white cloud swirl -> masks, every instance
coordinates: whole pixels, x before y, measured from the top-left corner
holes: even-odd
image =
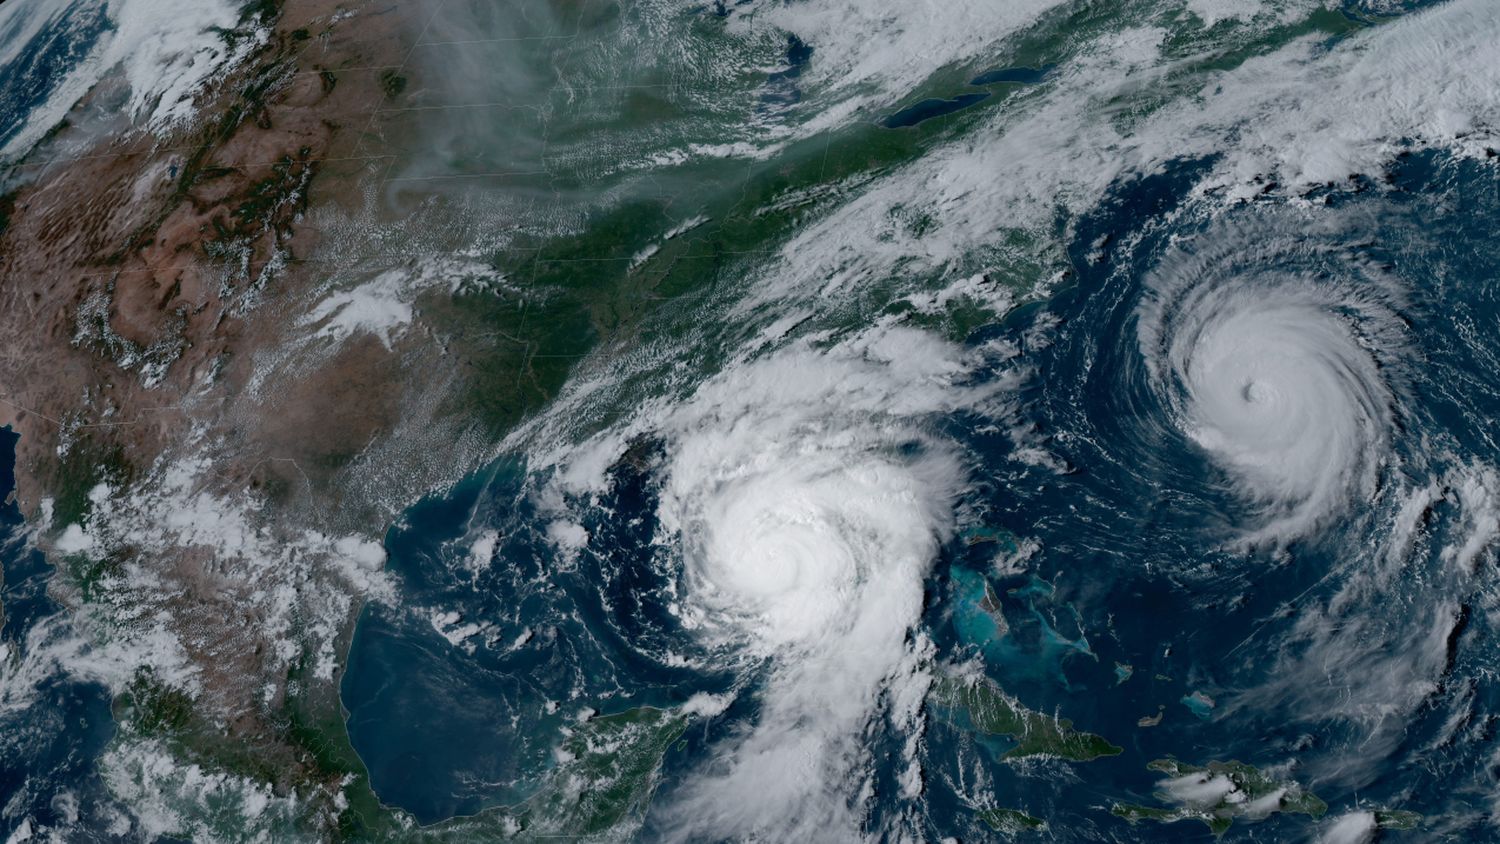
[[[1353,498],[1373,495],[1395,422],[1396,397],[1388,373],[1401,345],[1401,324],[1389,302],[1390,292],[1377,269],[1346,253],[1291,239],[1267,226],[1219,229],[1171,250],[1148,282],[1149,292],[1138,313],[1138,340],[1152,386],[1163,400],[1169,420],[1228,474],[1235,492],[1257,511],[1249,541],[1283,541],[1302,536],[1345,509]]]
[[[660,806],[664,835],[685,840],[760,838],[767,840],[853,840],[861,837],[866,727],[883,712],[883,696],[927,682],[921,639],[913,634],[924,605],[924,580],[953,526],[953,500],[968,479],[960,454],[927,424],[934,416],[984,405],[1005,382],[997,377],[978,387],[966,381],[975,361],[958,347],[913,329],[883,326],[841,343],[804,341],[732,364],[680,403],[638,416],[627,431],[616,431],[595,444],[613,453],[638,433],[649,433],[664,442],[658,541],[680,565],[674,612],[712,660],[756,678],[757,716],[713,750],[710,760]],[[560,477],[598,489],[600,455],[585,447]]]
[[[664,529],[682,548],[683,621],[730,657],[769,661],[759,718],[686,788],[671,816],[682,838],[761,836],[781,840],[837,840],[858,838],[859,763],[866,751],[860,738],[884,691],[914,670],[908,637],[923,608],[924,578],[952,526],[952,499],[966,478],[955,453],[924,430],[921,417],[971,404],[983,394],[953,383],[963,369],[955,348],[912,330],[893,330],[824,352],[803,343],[709,381],[666,425],[673,441],[660,513]]]

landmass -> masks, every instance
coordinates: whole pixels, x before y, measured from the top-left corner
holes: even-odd
[[[1046,822],[1019,810],[1002,808],[992,808],[978,812],[978,817],[991,828],[1000,833],[1013,836],[1019,833],[1041,831],[1047,828]]]
[[[965,727],[979,733],[1007,737],[1016,743],[1001,758],[1010,761],[1043,756],[1079,762],[1120,754],[1123,749],[1096,735],[1075,729],[1070,720],[1042,714],[1026,708],[987,679],[942,678],[935,683],[931,695],[932,702],[958,720]]]
[[[1168,823],[1184,820],[1197,820],[1206,824],[1215,835],[1222,835],[1237,819],[1260,820],[1278,812],[1306,815],[1315,818],[1323,817],[1329,807],[1325,802],[1293,781],[1281,779],[1250,765],[1236,761],[1211,762],[1204,766],[1187,765],[1174,759],[1160,759],[1149,763],[1148,769],[1167,775],[1156,795],[1158,799],[1174,805],[1159,807],[1117,802],[1111,809],[1112,813],[1134,824],[1145,820]]]
[[[1138,719],[1137,726],[1143,728],[1147,728],[1154,727],[1160,724],[1164,717],[1165,711],[1165,706],[1159,704],[1157,714],[1149,716],[1144,716]]]
[[[197,118],[169,131],[144,131],[119,110],[120,80],[105,80],[21,160],[0,162],[0,423],[18,430],[15,495],[59,570],[52,590],[96,651],[89,662],[113,696],[118,730],[99,766],[111,790],[151,809],[161,835],[189,838],[464,840],[502,835],[589,835],[639,810],[663,756],[688,722],[664,710],[634,710],[585,722],[560,744],[565,756],[530,802],[423,829],[378,800],[348,739],[337,692],[354,623],[365,601],[391,599],[380,534],[414,499],[482,466],[522,419],[557,395],[573,364],[607,342],[624,343],[658,303],[692,297],[734,278],[730,266],[775,247],[802,221],[835,204],[844,186],[912,160],[928,127],[892,134],[871,124],[749,166],[741,158],[693,166],[681,194],[630,195],[598,160],[554,153],[531,181],[498,181],[452,146],[453,171],[500,194],[551,198],[499,215],[413,166],[426,124],[440,120],[442,76],[413,58],[433,7],[359,0],[256,0],[219,38],[244,56],[195,99]],[[979,731],[1015,740],[1005,758],[1095,759],[1122,749],[1059,718],[1030,711],[987,682],[943,681],[933,699]],[[1004,236],[1009,258],[975,276],[974,293],[946,300],[881,304],[960,339],[994,319],[994,307],[1065,269],[1065,254],[1019,230]],[[568,43],[582,43],[613,11],[578,8]],[[608,187],[609,207],[561,201],[581,184]],[[924,220],[893,213],[892,233],[919,236]],[[566,98],[599,86],[559,84]],[[619,148],[601,144],[600,156],[617,165]],[[979,608],[998,610],[988,591]]]
[[[479,840],[554,841],[587,841],[601,838],[620,839],[624,823],[640,816],[653,790],[663,756],[684,732],[692,718],[678,711],[644,707],[592,718],[574,728],[559,746],[557,766],[548,772],[534,796],[519,805],[492,809],[469,818],[459,818],[420,830],[391,820],[388,813],[377,813],[361,831],[362,836],[388,841],[464,843]]]
[[[1416,829],[1420,824],[1423,816],[1419,813],[1402,810],[1376,809],[1373,813],[1377,828],[1381,829],[1403,831]]]
[[[113,695],[120,729],[99,762],[112,791],[161,806],[159,832],[193,838],[262,832],[272,838],[349,838],[410,825],[401,813],[379,805],[344,727],[337,690],[356,617],[365,601],[392,599],[380,535],[413,499],[485,464],[506,432],[557,391],[570,365],[596,337],[589,306],[556,294],[527,313],[504,285],[502,249],[472,249],[494,222],[467,212],[461,199],[406,194],[393,177],[412,165],[427,116],[417,107],[440,84],[413,55],[429,9],[361,0],[261,0],[218,38],[244,55],[197,95],[194,120],[161,132],[142,130],[117,108],[118,80],[107,79],[22,159],[0,163],[0,424],[17,430],[15,496],[59,571],[51,589],[100,652],[94,662]],[[219,785],[212,801],[192,788],[205,778]],[[608,799],[572,817],[608,815]]]

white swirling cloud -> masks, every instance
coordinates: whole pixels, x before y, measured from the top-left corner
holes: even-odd
[[[667,834],[686,840],[763,836],[767,840],[838,840],[858,838],[865,727],[882,712],[883,694],[927,681],[913,633],[924,604],[924,580],[953,524],[953,500],[969,477],[958,451],[929,428],[931,416],[982,406],[996,395],[1003,378],[978,387],[964,381],[975,362],[956,346],[910,328],[882,327],[828,348],[809,340],[728,367],[683,402],[634,423],[665,442],[658,540],[680,567],[674,610],[686,631],[718,662],[757,678],[758,717],[715,749],[711,760],[663,807]],[[585,450],[578,459],[592,471],[601,463]]]
[[[660,512],[664,532],[682,548],[684,623],[733,658],[767,662],[759,722],[736,738],[679,798],[672,816],[682,837],[762,835],[781,840],[857,838],[858,766],[866,751],[860,738],[885,688],[910,681],[909,634],[920,617],[926,575],[952,525],[952,500],[967,476],[953,451],[922,428],[921,417],[971,404],[984,395],[952,383],[962,368],[955,348],[904,328],[824,352],[801,344],[712,380],[670,420],[671,454]]]
[[[1400,322],[1383,300],[1377,271],[1354,260],[1302,244],[1267,226],[1222,229],[1172,250],[1147,282],[1150,293],[1139,308],[1137,328],[1141,355],[1171,422],[1230,476],[1234,491],[1254,506],[1258,514],[1248,539],[1283,541],[1298,537],[1347,508],[1353,498],[1371,496],[1388,455],[1396,401],[1386,365],[1400,353]]]

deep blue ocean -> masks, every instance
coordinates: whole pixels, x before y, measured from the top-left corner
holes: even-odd
[[[1326,209],[1359,222],[1338,232],[1280,231],[1289,245],[1313,238],[1340,260],[1312,268],[1318,279],[1343,263],[1379,267],[1402,286],[1399,424],[1378,491],[1322,530],[1280,546],[1244,550],[1230,541],[1245,508],[1220,468],[1170,425],[1144,371],[1134,326],[1144,279],[1173,238],[1273,213],[1257,202],[1209,219],[1182,207],[1196,164],[1130,185],[1076,229],[1075,276],[1059,295],[975,332],[968,342],[1014,341],[1030,369],[1009,432],[958,414],[940,423],[971,459],[973,483],[958,504],[966,522],[932,569],[922,630],[936,642],[939,662],[981,661],[988,676],[1032,709],[1061,715],[1125,748],[1121,755],[1082,763],[1004,764],[1006,744],[931,718],[926,738],[924,814],[932,834],[985,835],[960,784],[966,769],[983,765],[999,803],[1048,819],[1057,840],[1213,840],[1203,823],[1131,826],[1107,812],[1117,800],[1156,805],[1150,760],[1171,756],[1190,763],[1235,759],[1267,768],[1296,760],[1290,776],[1330,804],[1330,814],[1375,807],[1420,812],[1428,825],[1395,841],[1478,835],[1496,785],[1494,712],[1497,708],[1493,572],[1459,576],[1444,552],[1468,531],[1457,492],[1438,496],[1421,516],[1423,538],[1391,575],[1350,591],[1390,529],[1392,490],[1478,462],[1500,462],[1493,419],[1500,418],[1500,258],[1481,234],[1500,224],[1500,181],[1485,163],[1417,154],[1392,169],[1388,184],[1330,188]],[[668,655],[695,647],[666,606],[671,578],[654,543],[659,445],[644,440],[611,471],[613,490],[588,524],[591,545],[573,564],[558,568],[520,462],[506,461],[411,509],[386,538],[403,603],[365,608],[342,686],[351,735],[382,799],[428,822],[522,800],[543,780],[562,727],[586,706],[604,712],[679,704],[698,692],[742,691],[726,714],[690,731],[668,755],[656,801],[663,804],[736,725],[756,719],[755,679],[675,667]],[[113,732],[106,689],[45,667],[33,702],[1,711],[0,789],[18,795],[0,821],[7,834],[27,815],[51,824],[110,805],[93,765]],[[24,656],[70,635],[45,587],[52,571],[28,541],[14,504],[0,510],[5,642]],[[1313,819],[1285,814],[1233,825],[1224,840],[1296,840],[1315,834]],[[432,625],[433,614],[455,610],[485,629],[454,647]],[[0,432],[0,493],[11,490],[14,433]],[[472,538],[488,528],[498,534],[488,564],[470,559]],[[1377,705],[1392,700],[1384,717],[1350,717],[1347,701]],[[894,770],[875,765],[876,793],[895,793]],[[876,760],[902,737],[875,733]],[[1022,458],[1021,446],[1051,454],[1055,466]],[[897,806],[876,798],[874,824]],[[1273,247],[1290,262],[1309,253]]]
[[[34,120],[34,111],[45,103],[71,71],[82,63],[102,35],[114,27],[105,4],[78,0],[59,2],[37,0],[33,3],[14,3],[8,14],[0,14],[0,45],[16,45],[18,52],[9,62],[0,62],[0,148]],[[51,16],[34,38],[23,42],[16,35],[41,15]]]
[[[1213,216],[1193,212],[1185,193],[1207,162],[1191,162],[1120,188],[1098,212],[1076,224],[1067,289],[975,332],[968,343],[1014,342],[1030,370],[1008,431],[959,414],[940,423],[971,459],[973,483],[957,505],[966,520],[929,577],[923,630],[936,642],[939,662],[983,661],[984,673],[1030,708],[1061,715],[1125,748],[1121,755],[1084,763],[1003,764],[1004,739],[979,737],[933,717],[926,735],[924,821],[932,835],[985,836],[961,784],[976,764],[988,772],[998,804],[1048,819],[1054,841],[1213,840],[1202,822],[1131,826],[1108,812],[1115,801],[1160,805],[1149,761],[1170,756],[1192,764],[1233,759],[1280,771],[1329,803],[1330,816],[1357,809],[1398,809],[1422,813],[1425,827],[1398,841],[1476,834],[1497,785],[1494,573],[1459,574],[1443,550],[1461,542],[1471,526],[1457,491],[1445,488],[1421,513],[1419,538],[1396,564],[1383,558],[1402,490],[1500,460],[1494,420],[1500,415],[1500,259],[1489,235],[1500,226],[1500,182],[1492,165],[1435,154],[1401,158],[1383,182],[1333,186],[1311,198],[1312,213],[1341,221],[1337,227],[1286,226],[1289,212],[1278,200],[1257,200]],[[657,496],[654,443],[642,442],[612,470],[613,489],[588,525],[590,545],[574,564],[558,568],[528,497],[524,467],[507,462],[410,511],[387,539],[404,606],[366,608],[342,688],[352,735],[381,797],[429,822],[523,799],[545,771],[562,722],[583,705],[608,713],[644,704],[667,705],[749,683],[728,713],[689,734],[667,757],[656,804],[664,804],[734,724],[755,719],[754,680],[673,668],[669,656],[694,647],[665,606],[670,579],[653,544]],[[1340,290],[1359,285],[1365,270],[1395,281],[1403,293],[1391,309],[1404,337],[1383,375],[1392,385],[1395,425],[1374,489],[1306,535],[1254,548],[1234,543],[1237,525],[1254,518],[1229,475],[1170,421],[1146,370],[1135,327],[1146,282],[1176,238],[1215,238],[1221,228],[1262,233],[1254,255],[1223,258],[1225,274],[1267,274]],[[1316,835],[1316,820],[1278,813],[1260,822],[1237,821],[1223,840],[1298,840]],[[873,725],[876,794],[893,794],[898,736]],[[452,610],[491,627],[454,648],[430,624],[434,612]],[[469,540],[485,527],[500,534],[489,566],[467,562]],[[902,808],[877,796],[871,829]],[[1050,466],[1029,457],[1037,448],[1052,456]]]
[[[1006,425],[960,412],[935,423],[965,454],[971,482],[955,506],[963,518],[928,575],[921,633],[934,641],[936,664],[972,664],[1031,709],[1062,716],[1124,748],[1123,754],[1082,763],[1000,761],[1010,744],[931,716],[922,746],[921,826],[934,839],[986,840],[992,833],[975,817],[975,770],[994,804],[1048,819],[1052,841],[1275,841],[1315,839],[1322,822],[1297,814],[1238,821],[1220,838],[1196,821],[1132,826],[1108,811],[1116,801],[1163,807],[1149,761],[1170,756],[1191,764],[1233,759],[1278,771],[1327,801],[1330,815],[1376,807],[1421,813],[1423,826],[1384,841],[1487,840],[1500,776],[1500,659],[1495,640],[1500,609],[1492,551],[1468,574],[1453,561],[1480,512],[1461,479],[1500,462],[1500,172],[1491,162],[1417,153],[1400,158],[1382,178],[1326,186],[1295,208],[1271,194],[1210,216],[1187,194],[1211,162],[1193,160],[1118,188],[1094,214],[1068,224],[1071,273],[1058,293],[973,332],[965,344],[1013,343],[1027,372]],[[561,565],[533,499],[537,483],[518,454],[411,508],[385,537],[402,600],[363,609],[341,686],[350,735],[381,799],[429,823],[527,799],[543,782],[562,732],[582,711],[680,705],[697,693],[737,692],[728,711],[690,730],[667,755],[653,806],[665,806],[739,727],[757,721],[760,677],[682,667],[699,646],[669,609],[675,578],[656,543],[662,445],[644,439],[610,471],[611,491],[583,520],[591,541],[577,559]],[[1286,277],[1314,287],[1357,288],[1377,274],[1399,292],[1380,295],[1399,325],[1400,344],[1375,356],[1393,396],[1390,441],[1374,461],[1375,486],[1301,536],[1246,548],[1235,540],[1255,515],[1234,478],[1180,427],[1147,368],[1137,333],[1142,304],[1176,242],[1240,238],[1253,231],[1256,248],[1218,258],[1223,277]],[[0,506],[1,637],[7,648],[0,709],[0,840],[30,822],[74,830],[80,840],[107,840],[114,803],[96,770],[114,731],[108,690],[49,661],[76,634],[47,590],[54,570],[33,546],[16,505]],[[101,4],[76,3],[0,71],[0,145],[11,139],[111,25]],[[870,726],[873,831],[908,810],[895,796],[902,735],[878,718]],[[884,119],[901,128],[979,104],[983,92],[926,100]],[[1415,515],[1415,541],[1392,540],[1410,489],[1437,490]],[[1001,68],[972,84],[1038,84],[1050,68]],[[793,41],[776,94],[789,102],[808,47]],[[0,501],[12,491],[15,433],[0,428]],[[440,633],[473,622],[483,627],[454,645]],[[485,560],[473,559],[476,536],[495,534]],[[663,822],[652,808],[641,836],[649,840]]]
[[[0,791],[9,797],[0,815],[0,835],[9,836],[30,816],[32,823],[65,827],[81,817],[85,828],[104,829],[98,819],[110,801],[95,767],[98,757],[114,734],[109,692],[103,685],[80,680],[47,658],[59,640],[72,635],[60,608],[46,593],[52,569],[31,543],[18,506],[11,502],[0,507],[0,567],[4,573],[0,597],[5,619],[0,636],[9,652],[3,655],[10,666],[0,668]],[[7,500],[14,488],[14,449],[19,437],[8,428],[0,428],[0,500]]]

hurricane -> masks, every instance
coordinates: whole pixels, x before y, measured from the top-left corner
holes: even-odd
[[[934,433],[928,421],[936,414],[993,401],[996,386],[967,387],[960,383],[970,364],[957,348],[916,330],[896,328],[875,331],[821,350],[802,343],[728,369],[671,412],[654,430],[664,441],[658,537],[678,574],[676,612],[686,633],[717,660],[740,664],[757,682],[758,715],[700,775],[667,802],[663,832],[673,840],[753,836],[859,840],[858,772],[869,756],[858,739],[892,689],[927,683],[916,626],[924,604],[924,582],[953,529],[955,499],[968,477],[955,445]]]
[[[1295,841],[1370,844],[1500,840],[1500,249],[1500,4],[1493,0],[455,0],[436,4],[295,0],[29,0],[0,9],[0,841],[726,843]]]
[[[1161,399],[1164,418],[1223,471],[1227,485],[1252,508],[1246,540],[1285,540],[1303,535],[1372,496],[1390,456],[1390,441],[1398,422],[1398,393],[1403,339],[1394,283],[1378,267],[1329,241],[1288,235],[1290,220],[1266,221],[1217,228],[1173,247],[1145,282],[1147,292],[1137,310],[1137,339],[1152,388]]]
[[[944,502],[951,495],[956,468],[946,455],[900,456],[902,445],[922,447],[915,433],[865,424],[842,428],[827,418],[792,420],[759,418],[766,410],[746,410],[728,429],[690,433],[671,460],[668,496],[661,513],[664,528],[682,543],[687,623],[728,639],[747,638],[756,652],[781,653],[827,649],[827,639],[877,631],[888,620],[912,618],[913,589],[948,528]]]

